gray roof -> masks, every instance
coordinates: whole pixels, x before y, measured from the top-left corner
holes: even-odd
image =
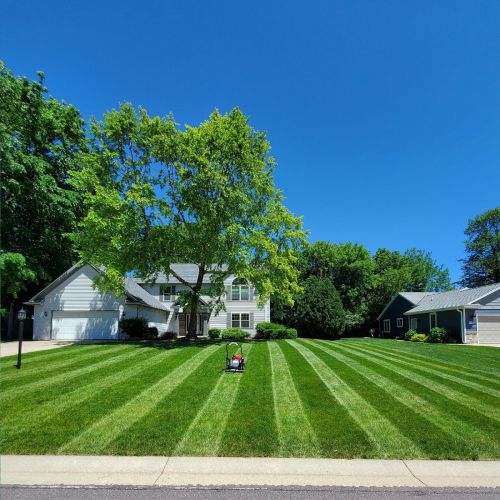
[[[419,304],[420,301],[425,297],[432,294],[437,293],[435,292],[401,292],[398,294],[407,300],[411,303],[415,305]]]
[[[473,304],[481,298],[500,289],[500,283],[475,288],[455,290],[428,295],[421,300],[416,307],[415,307],[404,314],[411,314],[427,312],[435,310],[449,309],[467,306]]]
[[[133,279],[129,278],[125,278],[125,289],[127,298],[133,302],[136,302],[155,309],[159,309],[169,311],[169,309],[166,304],[162,303],[136,283]]]
[[[177,263],[175,264],[171,264],[171,269],[182,278],[189,283],[196,283],[198,276],[198,265],[192,264]],[[156,283],[163,284],[161,283],[176,284],[182,283],[177,278],[172,275],[168,276],[164,273],[159,273],[154,281]],[[211,279],[210,274],[204,274],[203,283],[206,284],[211,283]],[[227,268],[226,264],[218,269],[214,268],[214,272],[216,269],[220,272],[225,272]],[[147,281],[141,278],[132,278],[137,283],[144,283]]]

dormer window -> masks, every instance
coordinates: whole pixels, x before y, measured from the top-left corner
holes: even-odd
[[[161,285],[160,288],[160,296],[162,301],[174,301],[176,297],[175,294],[175,285]]]
[[[233,281],[231,288],[231,300],[236,301],[246,301],[250,300],[250,287],[247,281],[243,279],[238,278]]]

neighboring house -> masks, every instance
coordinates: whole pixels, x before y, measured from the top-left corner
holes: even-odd
[[[393,322],[403,315],[403,328],[399,330],[403,333],[409,329],[413,329],[420,333],[428,333],[432,327],[443,327],[459,342],[475,344],[500,344],[500,283],[475,288],[456,290],[438,293],[423,293],[418,301],[419,295],[402,293],[398,294],[388,305],[379,317],[381,333],[384,337],[399,335],[393,333]],[[404,295],[413,295],[413,303],[411,308],[397,298]],[[403,311],[405,307],[409,308]],[[408,304],[412,301],[408,300]]]
[[[378,317],[380,333],[382,338],[390,338],[403,337],[404,333],[410,329],[409,322],[409,318],[405,317],[404,313],[416,306],[425,296],[432,292],[400,292],[393,297]]]
[[[183,310],[176,302],[179,292],[186,287],[172,276],[159,275],[154,284],[147,284],[142,280],[135,278],[125,278],[125,295],[120,297],[111,292],[102,293],[94,287],[94,281],[100,271],[89,265],[80,263],[71,268],[35,296],[26,304],[34,307],[33,322],[33,336],[34,340],[47,339],[57,339],[66,340],[85,339],[92,340],[121,338],[118,321],[123,318],[144,317],[148,322],[149,326],[157,328],[160,334],[170,332],[178,336],[185,336],[191,317],[188,310]],[[226,307],[216,315],[211,313],[209,296],[201,295],[197,318],[197,335],[207,335],[209,328],[239,327],[254,335],[256,323],[270,320],[270,305],[267,301],[263,308],[258,308],[256,301],[257,293],[255,287],[229,274],[224,280],[226,294],[221,298]],[[197,275],[197,266],[192,264],[175,264],[171,266],[175,273],[189,283],[195,283]],[[206,274],[203,285],[206,289],[210,286],[210,276]]]

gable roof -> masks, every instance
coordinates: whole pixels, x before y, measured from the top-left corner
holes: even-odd
[[[183,279],[189,283],[196,283],[198,276],[198,272],[199,270],[198,265],[187,263],[175,263],[171,265],[171,269]],[[182,282],[172,275],[167,275],[164,273],[159,273],[154,281],[157,284],[179,284]],[[203,283],[207,284],[211,283],[211,276],[209,272],[203,276]],[[225,272],[228,266],[224,265],[219,268],[214,268],[212,271]],[[137,283],[146,283],[146,280],[139,278],[131,278]]]
[[[125,278],[124,287],[125,285],[125,295],[128,300],[151,308],[169,311],[168,307],[146,291],[130,278]],[[92,265],[81,262],[79,262],[66,271],[33,297],[27,302],[24,303],[27,305],[34,305],[39,303],[43,300],[45,296],[73,275],[73,274],[86,265],[88,265],[94,269],[99,273],[103,272]]]
[[[394,301],[397,297],[401,296],[413,305],[417,305],[424,297],[430,294],[434,294],[436,292],[400,292],[393,296],[393,297],[382,311],[377,318],[378,321]]]
[[[424,297],[414,308],[406,312],[405,314],[411,314],[429,312],[435,310],[451,309],[460,307],[464,307],[475,303],[482,298],[487,296],[500,289],[500,283],[495,283],[497,284],[488,285],[476,288],[456,290],[438,293]]]

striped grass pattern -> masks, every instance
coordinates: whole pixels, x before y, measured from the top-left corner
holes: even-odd
[[[223,373],[225,346],[216,342],[188,343],[101,345],[82,345],[31,354],[24,359],[22,370],[15,370],[13,357],[0,360],[0,444],[3,454],[77,454],[248,456],[485,459],[500,458],[500,349],[459,346],[422,345],[385,340],[351,339],[335,341],[300,339],[294,341],[256,341],[245,344],[246,370],[243,374]]]

